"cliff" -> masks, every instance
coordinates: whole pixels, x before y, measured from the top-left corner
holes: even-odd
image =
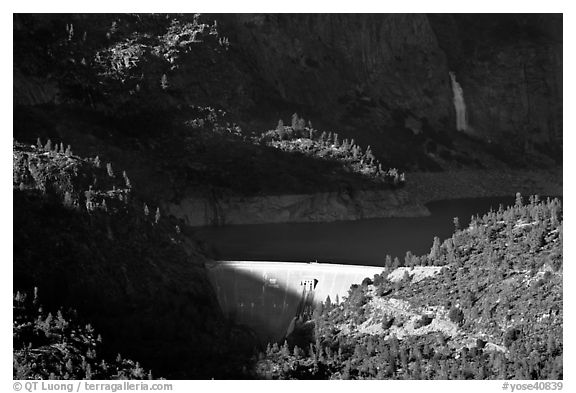
[[[222,21],[221,29],[233,43],[231,51],[249,71],[249,83],[254,84],[251,100],[255,110],[246,112],[253,120],[262,118],[269,122],[295,111],[315,119],[318,124],[340,127],[361,141],[368,140],[379,154],[391,155],[403,133],[427,133],[435,141],[434,133],[455,134],[456,118],[449,72],[453,72],[462,88],[468,112],[468,134],[506,146],[518,144],[526,150],[553,148],[556,155],[561,154],[562,116],[562,15],[491,15],[399,14],[311,15],[307,14],[257,15],[242,14],[213,16]]]

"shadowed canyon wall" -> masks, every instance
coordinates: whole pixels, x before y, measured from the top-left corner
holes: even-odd
[[[246,65],[255,86],[250,94],[261,117],[269,116],[272,121],[292,110],[299,110],[306,116],[331,124],[344,124],[359,134],[371,132],[360,128],[371,128],[376,133],[389,134],[394,127],[417,131],[430,126],[437,130],[456,130],[456,117],[449,73],[454,72],[463,90],[468,110],[469,133],[505,143],[509,135],[526,137],[531,141],[551,141],[562,137],[562,14],[537,15],[397,14],[256,15],[242,14],[214,16],[222,22],[222,28],[234,44],[231,49]]]

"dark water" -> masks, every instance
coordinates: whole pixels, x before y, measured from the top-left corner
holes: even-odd
[[[408,250],[419,256],[430,251],[435,235],[443,239],[451,236],[454,230],[453,218],[458,216],[461,228],[469,225],[471,216],[477,214],[481,216],[492,208],[496,211],[501,203],[505,206],[514,204],[514,196],[505,198],[480,198],[433,202],[427,205],[432,216],[413,218],[387,218],[327,223],[243,225],[198,229],[196,236],[211,245],[219,259],[252,260],[309,261],[358,264],[379,266],[383,265],[386,254],[403,259]]]

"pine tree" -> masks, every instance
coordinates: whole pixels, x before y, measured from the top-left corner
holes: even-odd
[[[36,145],[38,149],[42,149],[45,147],[42,144],[41,140],[38,136],[37,140]]]
[[[278,122],[276,129],[276,130],[280,132],[284,132],[284,124],[282,119],[281,118]]]
[[[521,193],[517,192],[516,195],[515,205],[517,208],[521,208],[523,206],[523,202]]]
[[[160,81],[161,87],[163,90],[167,90],[170,86],[168,80],[168,78],[166,74],[163,74]]]
[[[392,267],[392,260],[391,256],[387,254],[385,258],[385,267]]]
[[[131,184],[126,172],[127,171],[123,171],[123,179],[125,180],[125,184],[127,188],[131,188]]]
[[[114,177],[114,174],[111,163],[107,163],[107,170],[108,176],[113,177]]]
[[[297,130],[298,128],[299,122],[299,118],[297,113],[294,113],[292,116],[291,121],[291,125],[293,130]]]
[[[343,150],[348,151],[349,149],[349,142],[347,138],[345,138],[342,142],[342,143],[341,147],[342,145]]]
[[[157,225],[161,217],[159,208],[158,206],[155,214],[155,222]]]
[[[60,146],[59,152],[63,154],[65,153],[65,149],[63,144],[61,141]]]
[[[440,257],[440,238],[436,236],[435,235],[432,247],[430,252],[429,255],[430,260],[434,261]]]
[[[280,351],[281,355],[286,358],[290,356],[290,352],[288,344],[286,340],[285,341]]]
[[[368,144],[365,155],[368,160],[373,161],[375,157],[374,156],[371,150],[371,146],[369,145]]]
[[[96,156],[94,159],[94,165],[98,168],[100,168],[101,163],[99,157],[100,156]]]
[[[149,216],[149,209],[146,203],[144,205],[144,212],[145,216]]]
[[[455,229],[455,231],[458,231],[460,228],[459,218],[458,217],[454,217],[453,220],[454,225]]]
[[[66,191],[64,195],[64,205],[68,207],[73,207],[73,200],[70,192],[68,191]]]
[[[71,146],[69,145],[68,145],[65,151],[65,155],[69,157],[72,156]]]
[[[52,150],[52,143],[50,139],[49,138],[45,146],[44,147],[45,150],[49,152]]]

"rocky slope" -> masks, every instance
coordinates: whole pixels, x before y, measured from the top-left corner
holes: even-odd
[[[201,250],[178,226],[178,222],[165,217],[153,205],[149,207],[132,193],[132,183],[125,173],[95,159],[84,159],[50,141],[41,147],[15,143],[13,153],[14,187],[14,290],[31,293],[34,287],[39,287],[43,305],[55,315],[59,308],[75,308],[84,320],[92,322],[104,339],[103,355],[114,359],[118,352],[140,361],[147,368],[152,368],[157,377],[185,378],[227,376],[241,372],[228,346],[240,349],[233,341],[238,337],[247,344],[251,340],[228,325],[220,313],[203,265],[206,259]],[[216,364],[229,356],[230,360],[226,367]]]
[[[516,205],[475,219],[469,227],[455,232],[453,236],[442,243],[436,238],[429,255],[415,256],[408,252],[404,262],[387,258],[387,267],[383,273],[351,287],[348,298],[340,304],[332,304],[329,299],[314,312],[313,322],[315,327],[311,341],[300,348],[288,345],[269,347],[265,358],[258,363],[255,373],[266,378],[394,379],[563,379],[562,208],[558,200],[539,201],[533,197],[526,206],[518,196]]]

